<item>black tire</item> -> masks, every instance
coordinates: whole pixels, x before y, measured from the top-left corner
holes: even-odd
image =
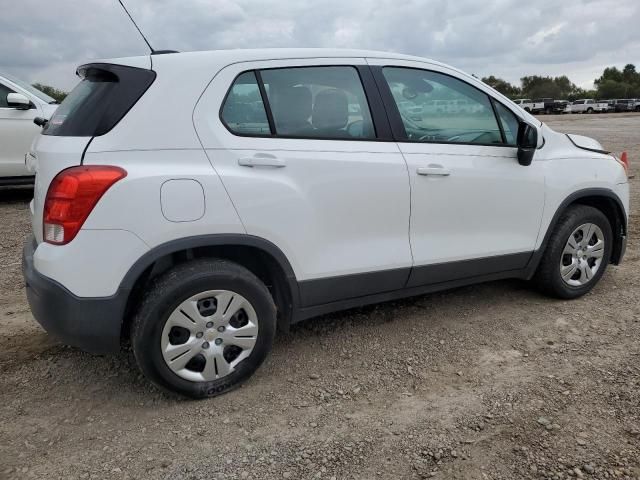
[[[606,216],[598,209],[584,205],[575,205],[570,207],[562,214],[554,228],[533,280],[539,290],[547,295],[563,299],[571,299],[579,297],[589,292],[598,282],[604,273],[610,261],[613,237],[610,223]],[[604,236],[605,246],[601,264],[596,273],[586,284],[579,286],[573,286],[565,283],[560,274],[560,264],[563,251],[569,237],[576,228],[585,223],[592,223],[600,227]]]
[[[527,113],[531,113],[531,109],[529,107],[525,107],[524,109]]]
[[[594,112],[593,108],[588,108],[586,112],[588,114],[593,114]]]
[[[243,383],[255,372],[265,359],[272,347],[276,329],[276,306],[267,288],[255,275],[245,268],[229,261],[216,259],[203,259],[188,262],[172,268],[154,280],[140,304],[132,324],[131,342],[136,361],[140,369],[149,380],[163,389],[193,398],[213,397],[227,392]],[[256,313],[259,320],[259,328],[255,345],[249,356],[238,364],[233,372],[217,380],[197,382],[181,378],[168,367],[162,355],[160,344],[162,332],[167,319],[180,303],[191,296],[204,291],[217,289],[236,292],[244,297],[250,302]]]
[[[553,112],[552,108],[548,107],[545,110],[545,114],[549,115],[553,113]]]

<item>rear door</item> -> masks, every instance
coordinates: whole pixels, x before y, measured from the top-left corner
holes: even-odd
[[[399,146],[407,162],[411,181],[411,218],[410,235],[414,264],[409,287],[524,268],[534,249],[544,204],[544,177],[542,165],[534,161],[528,168],[518,164],[516,142],[518,119],[510,109],[494,100],[480,88],[458,78],[445,68],[414,62],[393,62],[378,59],[370,61],[383,96]],[[430,111],[426,107],[419,122],[409,115],[401,102],[406,101],[419,105],[435,100],[459,107]]]
[[[396,144],[392,140],[380,98],[365,94],[365,84],[375,93],[375,85],[364,60],[332,58],[274,61],[234,64],[218,73],[197,106],[194,115],[195,124],[208,156],[228,191],[248,234],[259,236],[272,242],[281,249],[290,261],[300,285],[302,307],[403,288],[412,262],[408,236],[410,200],[409,181],[406,164]]]

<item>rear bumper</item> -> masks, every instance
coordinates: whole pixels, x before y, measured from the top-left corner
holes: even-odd
[[[24,245],[22,266],[27,297],[33,316],[45,330],[63,342],[91,353],[100,354],[117,352],[120,347],[120,333],[127,295],[120,291],[111,297],[89,298],[77,297],[59,283],[39,273],[34,267],[33,256],[37,246],[35,239],[31,236]]]

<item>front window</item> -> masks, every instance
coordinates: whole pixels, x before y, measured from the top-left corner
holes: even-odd
[[[408,68],[388,67],[382,70],[398,108],[408,140],[413,141],[452,143],[495,144],[503,144],[502,134],[494,113],[489,96],[472,86],[453,77],[435,72]]]

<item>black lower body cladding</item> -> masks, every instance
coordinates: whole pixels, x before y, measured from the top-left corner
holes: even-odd
[[[28,302],[34,317],[45,330],[65,343],[95,354],[116,353],[120,347],[120,333],[123,313],[127,298],[127,294],[119,292],[115,296],[100,298],[79,298],[55,281],[41,274],[34,267],[33,260],[36,244],[34,237],[30,237],[24,246],[22,266]]]

